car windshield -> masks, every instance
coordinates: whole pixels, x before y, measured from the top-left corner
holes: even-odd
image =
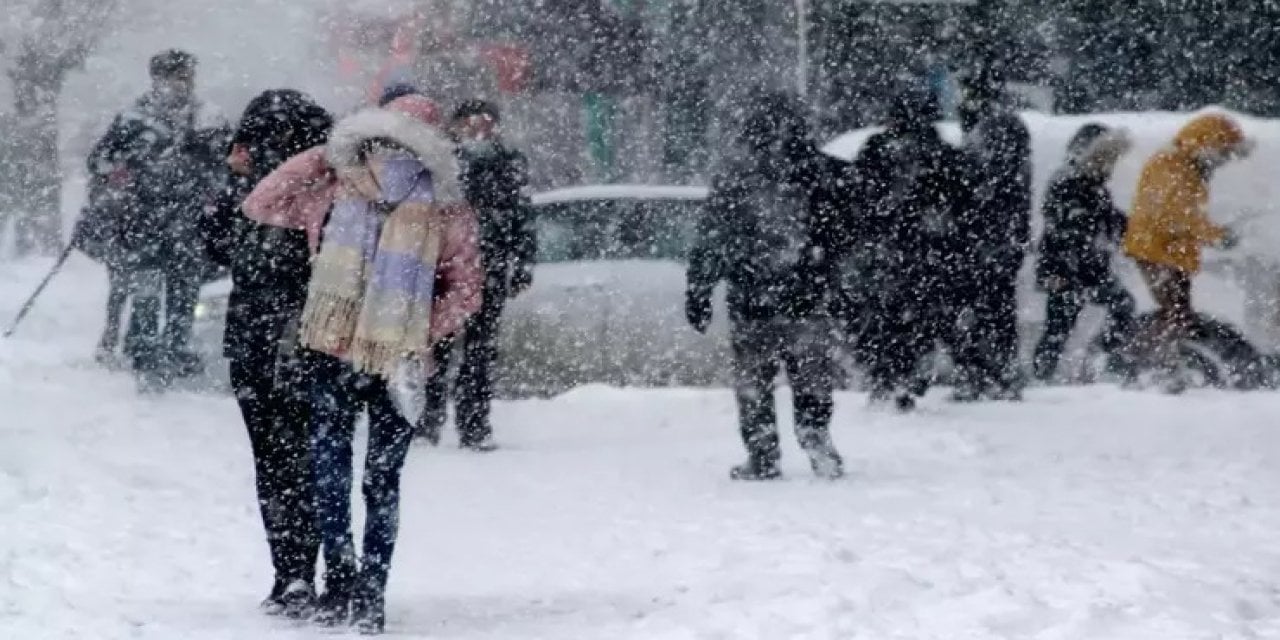
[[[692,243],[696,222],[701,210],[701,202],[696,200],[591,200],[544,204],[536,207],[538,240],[538,261],[544,263],[589,260],[615,260],[640,259],[684,261]]]

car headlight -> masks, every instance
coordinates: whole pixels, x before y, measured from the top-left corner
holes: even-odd
[[[194,318],[202,320],[209,316],[210,310],[208,305],[202,302],[196,305],[194,312]]]

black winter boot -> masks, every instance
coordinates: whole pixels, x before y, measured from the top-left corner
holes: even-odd
[[[282,578],[276,578],[268,595],[259,605],[260,610],[265,614],[271,616],[275,616],[282,615],[285,610],[285,604],[283,600],[283,596],[286,588],[289,584],[288,581]]]
[[[804,429],[798,434],[801,446],[809,457],[811,468],[818,478],[829,480],[835,480],[844,476],[844,465],[843,460],[833,444],[829,432],[825,429]]]
[[[325,627],[334,627],[345,624],[349,621],[350,617],[352,600],[355,588],[356,576],[355,567],[327,572],[325,582],[325,591],[317,599],[314,613],[311,618],[312,622]]]
[[[289,582],[283,591],[280,600],[283,606],[283,615],[291,619],[304,620],[312,618],[316,610],[317,600],[313,586],[309,582],[300,579]]]
[[[366,585],[358,590],[352,600],[352,625],[355,630],[362,635],[379,635],[383,633],[385,628],[385,597],[382,589],[374,585]]]
[[[782,474],[775,461],[752,456],[747,462],[733,467],[730,471],[730,478],[739,481],[768,481],[781,478]]]

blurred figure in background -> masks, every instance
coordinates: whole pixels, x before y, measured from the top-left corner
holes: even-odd
[[[843,462],[830,439],[829,426],[833,409],[833,368],[828,308],[846,232],[834,191],[836,178],[827,159],[816,149],[799,102],[787,94],[765,94],[748,106],[734,155],[716,175],[688,264],[686,315],[690,323],[700,333],[707,329],[712,318],[712,291],[722,280],[727,283],[735,388],[741,435],[748,454],[746,462],[731,469],[731,478],[742,480],[770,480],[780,477],[780,446],[774,397],[775,379],[784,366],[793,392],[797,438],[817,476],[834,479],[843,475]]]
[[[1032,164],[1029,132],[1015,111],[1007,106],[1003,80],[988,68],[966,79],[960,113],[965,149],[979,171],[971,186],[978,197],[972,223],[960,231],[969,247],[964,273],[968,281],[958,284],[961,294],[967,298],[953,346],[958,372],[956,399],[963,402],[984,399],[1020,399],[1023,382],[1019,364],[1017,282],[1030,238]]]
[[[932,95],[922,87],[912,86],[901,92],[894,100],[885,131],[872,136],[855,159],[851,171],[859,210],[854,228],[860,244],[853,252],[863,254],[860,273],[866,289],[862,302],[849,305],[854,311],[855,352],[872,380],[872,401],[892,401],[900,411],[909,411],[928,388],[932,374],[929,358],[954,324],[955,315],[950,294],[966,243],[957,230],[974,206],[970,181],[975,173],[967,156],[942,140],[934,126],[938,111]]]
[[[77,231],[77,246],[88,247],[106,263],[110,274],[107,320],[97,354],[99,361],[110,361],[119,340],[121,318],[127,299],[133,298],[124,347],[145,391],[159,389],[176,377],[197,374],[203,365],[187,347],[198,285],[191,286],[192,248],[200,246],[192,231],[206,195],[190,192],[207,186],[205,169],[213,151],[207,147],[217,136],[198,136],[196,128],[200,104],[194,97],[196,58],[187,52],[172,50],[159,53],[150,60],[151,90],[117,117],[87,159],[91,187],[89,207]]]
[[[1040,242],[1036,273],[1037,286],[1047,294],[1045,330],[1036,348],[1033,362],[1035,376],[1042,381],[1051,381],[1072,330],[1086,302],[1106,307],[1108,317],[1103,332],[1103,344],[1110,358],[1109,369],[1128,382],[1136,375],[1129,353],[1134,323],[1135,301],[1112,271],[1111,262],[1124,236],[1127,217],[1114,205],[1108,183],[1118,161],[1132,147],[1126,132],[1091,123],[1080,128],[1069,143],[1066,163],[1052,178],[1042,206],[1044,229]]]
[[[481,311],[470,319],[462,333],[440,343],[435,349],[436,369],[427,383],[426,409],[417,430],[419,436],[436,445],[446,420],[449,365],[453,352],[460,347],[463,352],[455,386],[456,402],[456,423],[462,448],[483,453],[496,448],[489,414],[493,397],[493,376],[501,318],[507,299],[521,294],[532,285],[536,246],[534,220],[524,189],[528,182],[526,157],[508,146],[500,136],[500,114],[495,104],[473,99],[460,105],[452,117],[452,130],[459,142],[458,156],[463,191],[479,220],[481,260],[486,275]]]
[[[308,616],[314,604],[315,567],[320,543],[314,518],[309,448],[309,410],[304,375],[293,346],[310,276],[310,257],[305,230],[263,224],[245,217],[240,205],[255,186],[289,158],[326,142],[333,118],[307,95],[289,89],[265,91],[248,103],[224,161],[231,172],[217,202],[202,219],[202,233],[209,256],[218,264],[230,269],[233,282],[224,329],[223,355],[230,361],[231,382],[249,435],[255,465],[257,496],[275,575],[273,585],[262,606],[265,613],[300,618]]]
[[[1200,270],[1202,249],[1206,246],[1233,247],[1238,239],[1232,229],[1214,224],[1208,214],[1209,184],[1215,172],[1228,163],[1248,155],[1253,145],[1235,120],[1223,114],[1210,114],[1193,118],[1175,137],[1172,144],[1155,154],[1145,165],[1139,180],[1124,240],[1125,253],[1135,259],[1157,306],[1156,320],[1139,338],[1139,345],[1146,346],[1159,369],[1164,390],[1180,394],[1188,385],[1181,357],[1181,345],[1196,322],[1192,301],[1192,279]]]

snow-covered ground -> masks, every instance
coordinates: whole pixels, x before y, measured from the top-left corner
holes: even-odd
[[[389,592],[390,633],[413,638],[929,639],[1280,638],[1280,396],[1198,392],[1178,399],[1104,388],[1035,389],[1025,404],[959,407],[932,397],[915,417],[869,411],[861,395],[840,396],[834,435],[849,459],[853,477],[835,484],[812,481],[793,444],[785,452],[786,481],[767,485],[733,484],[725,472],[739,457],[731,396],[723,390],[617,390],[596,386],[550,400],[500,403],[495,417],[505,450],[480,458],[447,448],[414,450],[405,477],[402,534]],[[0,638],[182,639],[309,638],[328,634],[261,617],[254,608],[271,579],[253,493],[249,448],[231,398],[193,392],[139,399],[128,377],[89,366],[105,282],[95,266],[75,258],[18,335],[0,347]],[[48,263],[0,264],[0,317],[7,320]]]

